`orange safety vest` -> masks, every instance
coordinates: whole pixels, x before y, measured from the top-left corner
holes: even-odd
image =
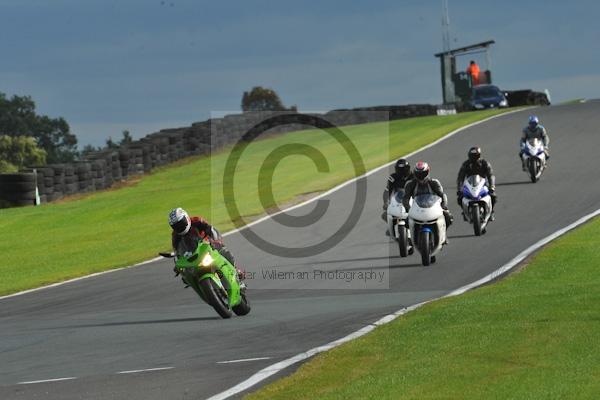
[[[467,73],[471,75],[473,85],[477,85],[479,82],[480,67],[476,64],[470,64],[468,68],[467,69]]]

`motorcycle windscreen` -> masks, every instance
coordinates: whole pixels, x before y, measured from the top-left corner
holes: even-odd
[[[192,254],[196,252],[200,238],[195,235],[188,235],[183,236],[179,242],[176,251],[177,255]]]
[[[477,187],[480,185],[482,180],[484,180],[485,179],[478,175],[472,175],[467,178],[467,183],[471,186],[476,188]]]
[[[441,200],[442,199],[438,196],[434,194],[421,194],[423,195],[418,195],[414,197],[414,202],[421,208],[430,208],[434,206],[436,202]]]
[[[395,200],[399,203],[402,203],[403,198],[405,195],[405,191],[402,189],[401,189],[397,191],[394,196],[395,196]]]

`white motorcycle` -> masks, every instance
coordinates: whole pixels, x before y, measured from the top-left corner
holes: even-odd
[[[522,146],[522,157],[527,169],[527,172],[532,182],[535,183],[538,181],[546,167],[546,157],[545,148],[542,141],[537,138],[529,138]]]
[[[473,175],[466,178],[463,183],[462,190],[462,208],[463,214],[469,223],[473,224],[474,234],[477,236],[484,234],[492,213],[492,204],[486,180],[482,177],[478,175]]]
[[[388,207],[387,208],[387,216],[388,230],[391,236],[398,242],[400,254],[401,257],[405,257],[413,253],[413,247],[411,243],[411,236],[408,224],[408,215],[402,203],[405,192],[401,189],[391,195]]]
[[[421,255],[423,265],[428,266],[432,263],[436,263],[436,255],[441,250],[443,245],[446,241],[446,222],[441,204],[442,200],[439,196],[432,194],[422,194],[414,197],[413,202],[408,214],[410,227],[412,234],[413,240]]]

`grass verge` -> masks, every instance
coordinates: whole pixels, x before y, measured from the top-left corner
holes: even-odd
[[[558,105],[563,105],[576,104],[580,103],[585,102],[585,99],[583,98],[575,98],[577,99],[572,99],[566,100],[562,102],[558,103]]]
[[[158,251],[169,248],[170,234],[166,219],[167,211],[179,205],[194,214],[202,214],[223,231],[234,227],[226,209],[226,203],[234,199],[222,199],[222,175],[229,152],[225,150],[210,157],[200,157],[157,170],[133,184],[117,190],[109,190],[92,194],[79,199],[41,206],[0,210],[0,295],[7,294],[97,272],[128,265],[153,257]],[[334,139],[318,130],[306,130],[273,137],[251,143],[242,157],[235,175],[235,198],[242,216],[255,216],[264,213],[264,208],[293,201],[300,195],[326,190],[354,176],[351,162]],[[504,111],[494,110],[439,117],[435,116],[343,127],[344,132],[358,149],[367,169],[371,169],[401,155],[406,154],[427,144],[462,126]],[[311,159],[301,156],[291,156],[265,167],[273,169],[273,193],[276,204],[260,204],[257,185],[259,170],[266,156],[276,148],[289,143],[305,143],[318,149],[324,154],[329,166],[329,173],[317,172]]]
[[[600,251],[597,245],[600,239],[600,217],[590,222],[550,244],[530,259],[526,268],[493,285],[486,286],[457,297],[445,299],[426,305],[359,339],[322,354],[300,367],[296,373],[249,395],[246,399],[302,399],[306,398],[335,399],[365,398],[378,399],[597,399],[600,392],[600,293]]]

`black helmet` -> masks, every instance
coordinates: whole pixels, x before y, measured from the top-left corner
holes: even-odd
[[[481,148],[477,147],[471,147],[468,152],[468,159],[472,162],[477,162],[481,157]]]
[[[415,165],[414,172],[415,178],[420,182],[424,182],[428,177],[430,172],[430,168],[427,162],[420,161]]]
[[[397,160],[394,167],[395,169],[396,174],[398,174],[404,177],[408,176],[410,173],[410,163],[405,159],[400,159],[398,160]]]

